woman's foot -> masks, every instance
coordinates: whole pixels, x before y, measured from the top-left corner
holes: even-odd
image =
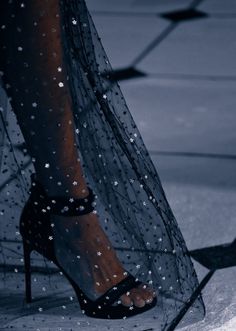
[[[112,246],[104,231],[100,226],[98,216],[93,212],[85,215],[69,217],[67,216],[53,216],[54,241],[56,257],[59,263],[78,284],[88,297],[94,300],[103,294],[109,289],[124,279],[127,275]],[[143,283],[126,294],[120,297],[121,303],[126,306],[130,306],[133,304],[138,307],[143,307],[147,303],[151,303],[155,295],[155,291]]]

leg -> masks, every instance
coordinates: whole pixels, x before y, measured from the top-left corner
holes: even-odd
[[[59,1],[35,0],[24,5],[16,4],[1,3],[1,11],[6,19],[5,26],[1,31],[1,63],[5,81],[9,86],[8,93],[26,142],[30,154],[35,160],[35,167],[38,180],[43,184],[49,195],[57,195],[79,197],[86,196],[88,192],[78,157],[74,136],[73,115],[71,109],[71,101],[66,72],[66,64],[63,60],[63,53],[60,35],[60,14]],[[96,214],[91,214],[84,216],[67,218],[63,217],[56,217],[54,221],[55,241],[55,249],[58,260],[68,272],[91,297],[99,296],[112,286],[125,277],[124,271],[108,239],[99,224],[99,220]],[[143,306],[146,300],[152,300],[154,293],[149,289],[140,289],[132,289],[130,295],[121,296],[122,303],[129,305],[132,301],[138,306]],[[99,259],[97,252],[101,252]],[[84,270],[84,275],[79,271]]]
[[[35,167],[38,178],[45,187],[49,194],[66,194],[83,196],[87,194],[86,186],[82,173],[74,141],[73,120],[70,96],[67,82],[66,69],[60,43],[60,24],[59,1],[35,1],[27,3],[23,9],[19,4],[16,12],[10,7],[16,4],[7,5],[1,12],[5,12],[7,33],[3,37],[4,42],[1,62],[5,62],[3,70],[7,77],[7,82],[10,86],[8,93],[12,97],[11,101],[30,153],[35,160]],[[67,170],[62,177],[61,167]],[[76,186],[70,183],[79,182]],[[10,16],[15,13],[14,17]]]

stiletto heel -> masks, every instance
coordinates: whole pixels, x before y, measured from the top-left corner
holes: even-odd
[[[66,272],[58,262],[55,254],[53,242],[53,233],[50,220],[51,215],[75,216],[86,215],[94,210],[94,200],[95,196],[92,190],[88,187],[89,194],[86,198],[78,199],[71,199],[59,197],[48,197],[43,188],[32,176],[31,194],[23,210],[20,221],[20,232],[23,238],[25,266],[26,296],[27,302],[31,302],[30,255],[33,249],[51,261],[53,261],[68,280],[76,293],[82,312],[91,317],[109,319],[117,319],[124,318],[136,315],[146,311],[154,307],[157,301],[156,296],[151,303],[147,303],[144,307],[127,307],[121,304],[119,300],[122,295],[139,286],[141,282],[136,280],[132,275],[127,272],[127,277],[107,291],[97,299],[93,301],[82,291],[78,285]]]
[[[31,303],[32,302],[31,287],[31,266],[30,261],[31,247],[24,239],[23,242],[23,246],[24,260],[25,278],[25,298],[27,303]]]

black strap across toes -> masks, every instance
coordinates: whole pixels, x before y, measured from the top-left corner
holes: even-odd
[[[127,292],[141,284],[141,282],[136,280],[135,279],[132,275],[128,275],[127,277],[117,284],[111,288],[95,301],[96,304],[101,306],[110,305],[111,305],[117,301],[122,295],[127,293]]]
[[[112,305],[119,300],[121,296],[141,284],[141,282],[136,280],[133,276],[129,274],[126,278],[111,288],[100,297],[97,300],[88,302],[83,307],[85,314],[92,317],[104,319],[118,319],[130,317],[135,315],[140,314],[154,307],[157,303],[157,299],[153,297],[153,301],[150,303],[146,303],[144,307],[137,307],[133,305],[131,307],[127,307],[121,304]]]

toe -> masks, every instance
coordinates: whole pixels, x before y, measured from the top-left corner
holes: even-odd
[[[141,290],[137,288],[131,290],[131,294],[130,295],[133,302],[135,306],[140,307],[140,308],[145,306],[146,303],[145,300],[142,295],[142,290]]]
[[[120,302],[121,300],[122,305],[129,307],[133,304],[132,300],[129,293],[128,295],[126,294],[125,294],[120,297]]]
[[[138,288],[140,289],[142,294],[141,294],[143,299],[144,299],[146,303],[151,303],[156,295],[155,291],[151,288],[144,284],[141,284]]]
[[[140,308],[144,307],[145,305],[146,304],[151,303],[156,295],[154,290],[146,285],[144,284],[142,284],[137,287],[138,288],[134,288],[129,292],[128,292],[120,297],[121,303],[125,306],[129,307],[132,305],[134,305]]]

